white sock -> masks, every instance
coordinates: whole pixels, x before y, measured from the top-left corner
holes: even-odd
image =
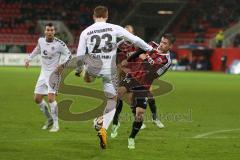
[[[51,113],[53,120],[53,124],[54,126],[58,126],[58,111],[57,102],[55,101],[51,103],[49,103],[51,109]]]
[[[107,102],[107,103],[103,116],[103,128],[105,128],[107,130],[111,123],[113,119],[116,109],[116,103],[117,105],[116,101],[115,101],[111,99],[110,98]]]
[[[47,105],[47,104],[43,99],[42,102],[38,104],[40,108],[40,109],[44,114],[46,116],[47,120],[51,120],[52,118],[52,117],[49,112]]]

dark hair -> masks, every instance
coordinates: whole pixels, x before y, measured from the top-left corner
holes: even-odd
[[[49,22],[51,23],[47,23],[45,26],[45,27],[49,26],[50,27],[54,27],[53,23]]]
[[[174,43],[176,40],[175,36],[170,33],[165,33],[162,37],[166,38],[167,39],[168,39],[171,44],[175,44]]]
[[[103,6],[99,5],[101,6],[97,6],[94,10],[94,16],[97,18],[107,18],[108,16],[108,11],[107,7]]]

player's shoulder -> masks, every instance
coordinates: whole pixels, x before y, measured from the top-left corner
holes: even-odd
[[[113,27],[111,28],[117,29],[115,30],[120,30],[125,29],[123,27],[115,24],[107,23]]]
[[[39,37],[38,42],[39,43],[43,43],[45,41],[45,37],[41,37],[43,36]]]
[[[58,38],[56,37],[54,37],[54,41],[59,45],[62,46],[66,46],[65,42],[64,42]]]
[[[93,24],[89,26],[83,30],[82,31],[80,35],[81,37],[84,36],[84,37],[88,35],[86,34],[93,29]]]

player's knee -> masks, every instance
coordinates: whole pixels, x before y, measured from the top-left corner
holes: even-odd
[[[34,98],[35,103],[38,104],[42,102],[42,100],[38,98]]]
[[[42,102],[43,98],[35,95],[34,98],[35,103],[38,104]]]
[[[48,102],[51,103],[55,101],[55,97],[53,96],[49,96],[48,98]]]
[[[51,97],[52,98],[48,98],[48,102],[51,103],[55,101],[55,99]]]
[[[48,96],[48,102],[51,103],[55,101],[55,94],[53,93],[49,93]]]
[[[135,120],[138,122],[142,122],[143,121],[144,113],[143,111],[139,111],[136,113]]]

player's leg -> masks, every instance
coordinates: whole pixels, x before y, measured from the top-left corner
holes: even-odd
[[[151,93],[149,92],[148,98],[148,102],[152,115],[152,120],[156,120],[157,118],[157,110],[156,106],[155,99]]]
[[[117,125],[118,123],[119,114],[121,113],[123,104],[122,98],[123,96],[127,91],[125,87],[123,86],[122,86],[118,88],[118,94],[117,103],[116,110],[113,120],[113,125]]]
[[[145,109],[141,107],[136,107],[136,114],[135,119],[132,125],[132,130],[128,140],[128,148],[131,149],[135,149],[135,138],[141,128],[142,124],[143,124],[143,120]]]
[[[123,105],[123,103],[122,99],[120,99],[118,97],[116,108],[116,110],[115,114],[113,118],[113,122],[112,131],[113,131],[112,133],[120,126],[119,119],[118,121],[119,117],[120,112],[121,113]],[[124,77],[123,72],[121,69],[121,64],[118,64],[117,67],[118,71],[117,71],[119,79],[120,83],[123,78]],[[115,137],[113,133],[113,137],[111,133],[111,137],[113,138]],[[121,87],[120,85],[119,87]]]
[[[127,103],[129,104],[134,117],[136,116],[136,107],[134,107],[133,98],[133,93],[131,92],[129,92],[127,96],[127,100],[128,102]],[[147,126],[143,123],[141,127],[141,129],[145,129],[146,127]]]
[[[116,107],[116,111],[113,118],[113,125],[118,125],[119,121],[119,116],[122,110],[123,105],[123,101],[120,99],[118,99]]]
[[[94,81],[95,79],[95,77],[91,75],[86,71],[88,70],[83,70],[83,78],[85,82],[90,83]]]
[[[148,91],[146,90],[142,87],[139,88],[133,91],[133,103],[136,108],[136,112],[135,119],[132,125],[132,130],[128,140],[128,148],[130,149],[134,149],[135,147],[135,143],[134,141],[135,137],[138,133],[141,128],[141,127],[143,123],[144,112],[145,112],[147,105],[146,106],[147,100]]]
[[[123,104],[122,96],[123,98],[124,94],[128,93],[127,92],[127,90],[125,86],[120,86],[118,89],[118,99],[117,103],[118,102],[116,107],[116,111],[113,118],[113,124],[112,128],[111,137],[113,138],[117,137],[118,132],[117,131],[120,126],[119,117],[120,114],[122,110]]]
[[[139,131],[141,127],[143,122],[143,118],[145,110],[146,109],[144,109],[141,107],[136,107],[136,114],[135,119],[132,126],[132,131],[129,137],[130,138],[135,138],[135,137]]]
[[[113,119],[116,109],[117,101],[117,97],[116,84],[117,84],[115,80],[116,79],[115,75],[104,75],[102,81],[103,79],[103,88],[105,95],[107,99],[107,103],[105,109],[103,113],[103,123],[102,128],[98,131],[98,135],[100,139],[100,145],[102,149],[105,149],[107,144],[107,136],[106,132]]]
[[[42,128],[43,130],[44,128],[44,130],[49,128],[53,123],[53,121],[48,109],[48,106],[44,99],[44,95],[40,94],[35,94],[34,96],[34,100],[36,104],[40,107],[40,109],[43,113],[45,116],[47,120],[45,123],[45,124]]]
[[[103,128],[108,129],[109,126],[113,119],[116,110],[117,100],[118,102],[117,95],[117,91],[116,86],[117,84],[116,79],[116,75],[104,75],[103,80],[103,88],[105,95],[107,99],[107,104],[104,111],[103,116]]]
[[[50,131],[51,132],[57,132],[59,130],[58,115],[58,108],[57,103],[55,99],[55,93],[48,93],[48,100],[51,110],[51,115],[53,119],[53,126]]]
[[[111,138],[115,138],[117,135],[117,130],[120,126],[119,118],[119,114],[121,113],[123,105],[123,103],[122,99],[119,99],[118,97],[116,108],[115,114],[114,114],[112,127]],[[124,77],[123,72],[121,69],[121,65],[119,62],[117,65],[117,71],[119,79],[119,81],[120,83],[123,77]],[[119,87],[121,87],[120,85]]]
[[[45,102],[44,97],[46,94],[47,96],[47,85],[44,83],[46,82],[44,77],[41,73],[38,79],[37,83],[35,87],[34,94],[35,94],[34,96],[34,100],[36,104],[40,107],[40,109],[44,114],[47,120],[45,123],[45,125],[41,128],[44,129],[48,129],[53,123],[52,117],[49,112],[47,103]]]
[[[152,120],[155,125],[160,128],[164,128],[164,126],[160,120],[158,118],[157,113],[157,109],[155,99],[152,93],[149,92],[148,98],[148,102],[150,109],[152,113]]]
[[[59,130],[58,115],[58,108],[57,103],[55,98],[56,94],[56,88],[52,88],[50,84],[50,73],[45,73],[46,77],[47,92],[48,94],[48,102],[50,107],[52,119],[53,119],[53,125],[51,129],[50,128],[50,132],[57,132]]]
[[[116,109],[113,119],[112,130],[111,134],[111,138],[116,138],[118,133],[117,131],[120,126],[119,117],[120,114],[122,110],[123,105],[123,101],[119,99],[118,99],[116,107]]]
[[[118,97],[117,95],[118,99],[117,102],[118,102],[116,107],[116,111],[113,119],[113,123],[111,135],[112,138],[115,138],[117,135],[118,134],[117,131],[120,126],[120,123],[118,122],[119,114],[121,113],[123,104],[122,98],[128,91],[126,87],[124,86],[120,86],[118,89]]]

